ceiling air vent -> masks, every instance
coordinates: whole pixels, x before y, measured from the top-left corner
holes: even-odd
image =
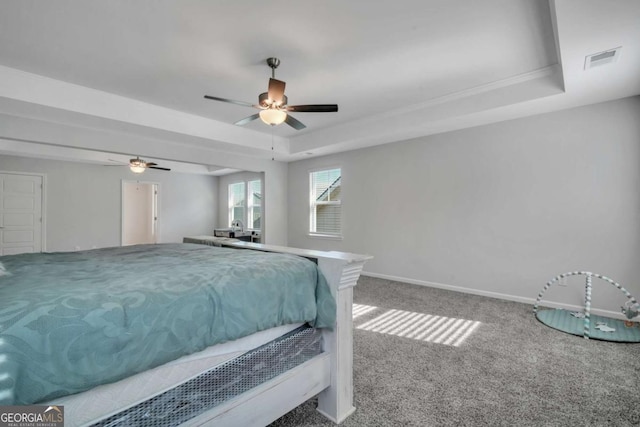
[[[621,46],[616,48],[601,52],[586,56],[584,68],[585,70],[590,68],[615,62],[618,58],[620,54]]]

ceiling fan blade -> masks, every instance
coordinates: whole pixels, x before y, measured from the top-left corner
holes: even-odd
[[[206,95],[203,97],[207,99],[214,100],[228,103],[244,106],[256,108],[260,108],[259,107],[253,104],[247,102],[234,100],[223,98]]]
[[[148,166],[146,167],[150,169],[154,169],[161,170],[169,171],[172,169],[160,167],[154,166]]]
[[[282,104],[283,100],[284,93],[286,82],[282,81],[272,78],[269,79],[268,95],[269,99],[270,99],[278,104]]]
[[[338,112],[338,104],[313,104],[311,105],[301,105],[287,106],[286,109],[287,111],[304,112]]]
[[[157,166],[157,164],[152,162],[147,162],[145,163],[147,167],[156,166]]]
[[[287,115],[285,121],[286,123],[297,130],[301,130],[307,127],[302,123],[288,114]]]
[[[242,119],[234,123],[236,125],[241,126],[246,124],[250,122],[259,118],[259,113],[257,113]]]

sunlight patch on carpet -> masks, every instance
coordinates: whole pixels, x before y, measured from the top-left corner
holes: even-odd
[[[353,319],[366,314],[378,308],[379,307],[365,305],[357,304],[353,304],[352,312],[353,314]]]
[[[409,338],[422,341],[449,345],[457,347],[465,341],[482,322],[476,321],[425,314],[392,309],[356,327],[357,329]]]

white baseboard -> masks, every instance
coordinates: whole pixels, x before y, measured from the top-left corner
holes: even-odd
[[[533,307],[537,298],[532,298],[475,289],[426,281],[396,276],[387,275],[364,271],[360,275],[370,277],[402,282],[417,285],[476,295],[529,304]],[[542,301],[541,306],[553,308],[560,308],[572,311],[583,311],[585,307],[546,300]],[[627,320],[625,316],[620,312],[599,309],[591,307],[591,313],[596,315],[623,320]]]

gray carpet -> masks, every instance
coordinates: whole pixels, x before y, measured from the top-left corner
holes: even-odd
[[[379,308],[354,320],[354,375],[356,412],[343,423],[343,427],[362,426],[640,426],[640,344],[625,344],[588,340],[551,329],[536,320],[529,305],[361,276],[355,291],[354,302]],[[381,315],[390,309],[395,309],[482,322],[458,347],[358,329],[360,325]],[[315,410],[316,402],[312,400],[275,421],[271,426],[333,426]],[[534,297],[538,290],[531,290]]]

